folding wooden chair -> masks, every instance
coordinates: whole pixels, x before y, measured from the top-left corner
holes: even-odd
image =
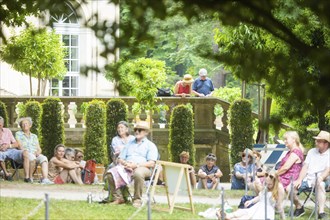
[[[261,159],[261,163],[268,167],[269,168],[275,168],[275,166],[286,154],[288,150],[284,144],[255,144],[253,148],[254,150],[259,151],[262,156]]]

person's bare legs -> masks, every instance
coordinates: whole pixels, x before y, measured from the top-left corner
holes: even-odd
[[[319,209],[319,213],[324,213],[324,208],[326,200],[325,181],[324,183],[323,180],[320,184],[318,181],[317,188],[317,198]]]
[[[207,178],[203,178],[202,180],[201,178],[203,188],[206,189],[208,189],[207,184]]]
[[[23,160],[23,164],[25,179],[29,178],[29,172],[30,166],[29,155],[28,151],[24,150],[22,154]]]
[[[196,177],[194,173],[192,172],[188,173],[190,174],[190,179],[193,190],[194,189],[196,188]]]
[[[280,215],[281,219],[285,219],[285,215],[283,206],[286,193],[285,194],[285,190],[282,184],[280,182],[278,185],[278,201],[277,199],[276,207]]]
[[[77,177],[76,170],[74,169],[69,170],[69,175],[73,181],[75,183],[81,185],[83,185],[82,179]]]
[[[0,161],[0,166],[3,171],[4,171],[5,177],[9,175],[8,171],[6,170],[6,166],[4,161]]]
[[[80,168],[76,168],[75,170],[77,178],[81,180],[82,180],[81,173],[81,169]],[[97,175],[97,174],[96,173],[96,175]]]
[[[47,178],[48,174],[48,163],[49,162],[45,161],[41,163],[41,165],[42,179],[43,179]]]
[[[217,178],[215,183],[212,183],[212,190],[214,190],[218,187],[219,181]]]
[[[35,169],[36,163],[36,161],[34,160],[32,161],[30,161],[29,164],[29,177],[32,181],[33,179],[33,173]]]

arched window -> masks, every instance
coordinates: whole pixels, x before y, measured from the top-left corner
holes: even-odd
[[[52,79],[50,85],[50,96],[79,96],[79,72],[80,68],[79,63],[79,27],[78,18],[76,13],[73,7],[68,3],[66,3],[66,7],[59,13],[57,9],[50,12],[50,18],[56,33],[60,34],[63,44],[67,51],[65,59],[65,64],[67,68],[67,72],[64,80]]]

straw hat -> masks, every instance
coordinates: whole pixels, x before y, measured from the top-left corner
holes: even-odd
[[[199,70],[199,76],[206,76],[207,74],[207,70],[204,68],[203,68]]]
[[[319,140],[324,140],[330,143],[330,133],[326,131],[322,131],[322,129],[318,135],[313,137],[314,139]]]
[[[193,79],[191,75],[189,74],[185,74],[182,81],[187,84],[189,84],[193,83],[194,80]]]
[[[147,131],[150,129],[149,126],[148,122],[144,121],[140,121],[135,125],[134,130],[137,129],[143,129]]]

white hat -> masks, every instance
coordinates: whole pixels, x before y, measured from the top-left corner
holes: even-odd
[[[318,135],[313,137],[314,139],[319,140],[324,140],[330,143],[330,133],[326,131],[322,131],[322,129]]]

